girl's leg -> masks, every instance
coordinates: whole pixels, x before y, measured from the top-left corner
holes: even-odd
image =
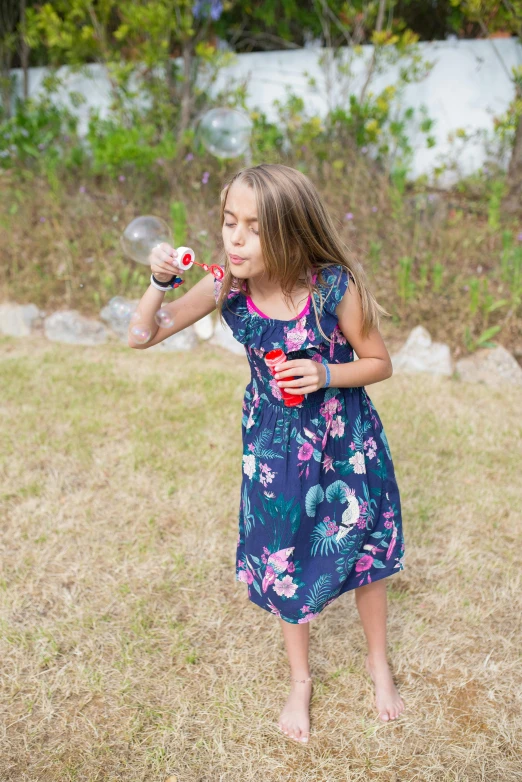
[[[365,666],[375,685],[376,703],[380,718],[384,721],[395,719],[404,709],[404,703],[397,690],[387,661],[386,645],[387,600],[385,578],[381,580],[356,588],[355,593],[356,602],[368,645],[368,655],[365,661]]]
[[[290,681],[291,689],[286,703],[280,715],[279,722],[279,727],[286,735],[303,742],[307,742],[309,737],[309,708],[312,686],[312,682],[298,682]],[[297,679],[307,679],[310,675],[308,656],[309,644],[309,623],[299,624],[293,624],[280,619],[290,667],[290,677]]]

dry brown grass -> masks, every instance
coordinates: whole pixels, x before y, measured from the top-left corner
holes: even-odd
[[[522,779],[521,642],[520,390],[464,385],[454,380],[399,376],[367,388],[382,417],[389,439],[401,490],[407,551],[404,572],[389,580],[389,656],[407,708],[397,723],[381,724],[372,703],[372,687],[363,667],[365,642],[351,593],[332,603],[311,626],[311,668],[315,677],[310,745],[297,745],[277,731],[277,719],[288,690],[286,654],[277,620],[248,601],[245,585],[233,581],[240,475],[240,417],[242,393],[249,372],[243,359],[201,347],[190,356],[135,351],[112,345],[98,350],[51,345],[37,339],[0,342],[1,488],[1,692],[0,775],[1,782],[108,782],[161,781],[171,773],[181,782],[357,782],[369,779],[385,782],[509,782]]]

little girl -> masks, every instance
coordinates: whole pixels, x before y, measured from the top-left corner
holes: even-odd
[[[390,378],[392,363],[378,328],[379,312],[386,313],[368,289],[361,266],[352,260],[313,184],[302,172],[277,164],[242,169],[228,182],[221,194],[221,219],[224,250],[221,282],[208,275],[178,300],[165,305],[176,321],[171,328],[157,328],[153,318],[179,271],[175,264],[176,251],[165,242],[151,252],[152,283],[139,303],[140,320],[153,334],[146,345],[134,343],[129,331],[129,346],[140,349],[154,345],[201,319],[216,308],[245,348],[253,375],[245,391],[242,420],[243,466],[235,579],[247,583],[249,600],[279,618],[289,660],[291,689],[279,719],[279,728],[292,739],[308,741],[311,682],[308,654],[310,621],[337,597],[353,588],[368,647],[365,666],[375,685],[376,704],[381,720],[395,720],[405,708],[388,667],[386,648],[387,591],[383,579],[403,569],[404,543],[399,492],[385,430],[364,386]],[[287,354],[273,376],[263,357],[278,347]]]

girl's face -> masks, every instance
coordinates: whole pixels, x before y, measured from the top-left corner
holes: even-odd
[[[259,235],[259,227],[257,219],[257,208],[253,189],[241,182],[234,182],[228,192],[225,205],[224,216],[222,231],[224,247],[228,257],[232,274],[239,279],[247,279],[262,275],[265,269],[262,256]]]

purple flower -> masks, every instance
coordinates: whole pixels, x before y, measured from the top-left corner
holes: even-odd
[[[312,457],[314,449],[310,443],[304,442],[298,452],[298,458],[302,461],[308,461]]]
[[[194,157],[193,153],[190,152],[186,155],[185,160],[185,161],[189,162],[193,160],[194,158]]]
[[[208,171],[205,171],[203,174],[201,182],[204,184],[207,184],[209,180],[209,177],[210,175]]]
[[[520,242],[522,242],[522,232],[520,232],[517,236],[517,240]]]
[[[430,193],[427,198],[428,202],[432,203],[435,199],[435,194]]]
[[[46,222],[46,218],[43,216],[42,215],[39,219],[40,222],[42,223]]]
[[[156,161],[157,164],[161,166],[163,166],[165,162],[163,158],[157,158]]]
[[[121,174],[118,178],[119,182],[125,182],[126,178],[125,175]]]
[[[82,186],[79,187],[79,193],[84,194],[86,191],[86,187],[82,185]]]
[[[223,4],[221,0],[196,0],[193,5],[192,10],[194,18],[199,19],[210,17],[213,21],[217,21],[220,17],[223,11]]]
[[[378,209],[376,206],[373,206],[371,209],[372,212],[375,213],[379,210]]]
[[[361,149],[362,154],[366,154],[368,152],[368,148],[367,146],[363,146]]]
[[[348,221],[353,220],[354,216],[353,213],[349,212],[345,214],[345,219]]]
[[[38,145],[38,149],[41,151],[45,149],[45,144],[41,143],[39,144]]]
[[[358,573],[369,570],[373,564],[374,558],[369,555],[365,555],[359,559],[355,566],[355,571]]]
[[[306,145],[302,145],[301,147],[301,151],[304,152],[306,152],[308,148]]]

